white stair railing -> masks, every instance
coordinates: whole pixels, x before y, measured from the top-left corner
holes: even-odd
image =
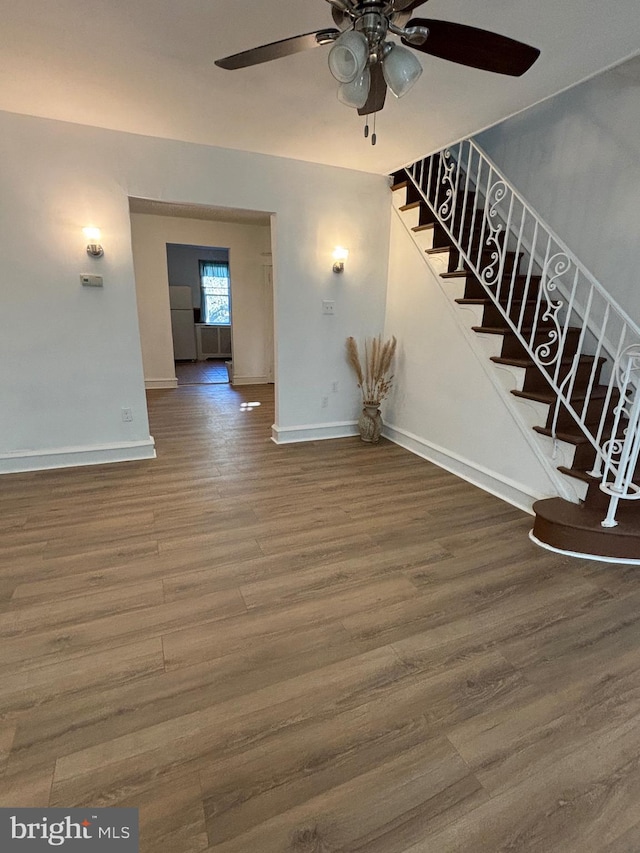
[[[558,420],[567,411],[594,449],[595,463],[589,474],[601,479],[600,488],[610,496],[609,510],[602,526],[614,526],[619,500],[640,499],[640,488],[636,484],[640,447],[640,329],[536,213],[473,140],[465,140],[406,167],[406,173],[459,254],[458,270],[468,269],[477,277],[525,352],[543,374],[556,397],[551,432],[554,439],[558,437]]]

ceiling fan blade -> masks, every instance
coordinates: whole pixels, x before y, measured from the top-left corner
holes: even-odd
[[[429,29],[429,35],[423,45],[413,45],[402,38],[403,44],[416,50],[447,60],[479,69],[512,76],[521,76],[530,68],[540,55],[540,51],[536,48],[495,33],[473,27],[441,20],[416,18],[409,21],[408,27],[421,26]]]
[[[385,102],[387,87],[384,77],[381,63],[378,62],[370,66],[370,86],[368,98],[364,106],[358,109],[358,115],[369,115],[382,110]]]
[[[215,61],[215,65],[226,70],[234,70],[251,66],[266,62],[307,50],[332,42],[340,35],[340,31],[332,28],[315,31],[257,47]]]

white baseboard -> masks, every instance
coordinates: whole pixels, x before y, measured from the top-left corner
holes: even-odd
[[[156,389],[170,389],[178,387],[178,381],[176,377],[171,378],[145,379],[145,389],[149,390]]]
[[[152,459],[156,457],[154,438],[150,436],[147,440],[134,442],[119,442],[106,445],[84,446],[32,451],[17,451],[0,455],[0,474],[17,473],[60,468],[96,465],[119,462]]]
[[[349,437],[359,435],[359,431],[357,421],[347,421],[313,425],[301,425],[293,427],[278,427],[275,423],[272,427],[272,440],[277,444],[284,444],[300,442],[332,439]]]
[[[240,376],[233,374],[232,386],[267,384],[269,381],[267,375],[253,376]]]
[[[532,505],[535,501],[550,496],[531,493],[526,486],[499,475],[405,430],[386,424],[383,428],[383,435],[394,443],[490,493],[529,514],[533,514]],[[284,427],[272,426],[272,440],[279,445],[291,443],[350,437],[359,435],[358,421],[348,421],[314,425],[301,425],[294,427]]]
[[[396,444],[454,474],[529,514],[533,514],[532,503],[549,495],[534,494],[524,485],[502,476],[412,433],[385,423],[382,435]]]

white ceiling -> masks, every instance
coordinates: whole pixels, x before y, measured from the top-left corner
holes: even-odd
[[[373,148],[362,136],[363,120],[336,100],[336,85],[328,71],[326,46],[245,70],[223,71],[212,64],[215,59],[264,43],[333,25],[330,6],[323,0],[46,0],[0,0],[0,109],[143,134],[276,155],[383,173],[490,125],[637,53],[640,30],[639,0],[616,0],[615,4],[577,0],[431,0],[414,14],[445,19],[493,30],[541,48],[542,56],[523,78],[506,78],[421,55],[424,73],[412,91],[400,102],[390,96],[377,121],[378,145]]]

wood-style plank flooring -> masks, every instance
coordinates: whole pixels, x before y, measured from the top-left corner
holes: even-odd
[[[565,558],[537,549],[526,537],[532,521],[521,512],[384,440],[376,447],[351,439],[278,447],[270,441],[274,394],[270,387],[187,386],[148,395],[157,461],[7,476],[0,479],[0,806],[137,806],[140,810],[143,853],[508,853],[637,853],[640,849],[640,570]]]

